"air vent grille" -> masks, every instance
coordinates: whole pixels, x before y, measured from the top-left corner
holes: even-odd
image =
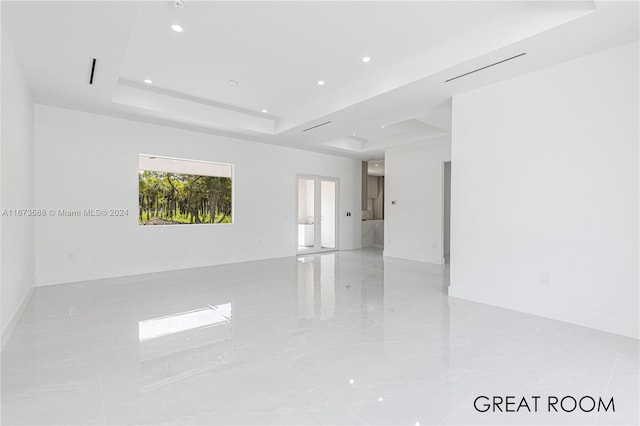
[[[308,128],[303,130],[303,132],[304,132],[315,129],[322,126],[332,123],[332,121],[329,121],[322,123]]]
[[[92,58],[91,62],[90,73],[89,84],[92,85],[93,85],[96,68],[97,61],[96,58]]]
[[[488,68],[497,65],[514,59],[522,56],[526,54],[526,52],[525,52],[503,60],[496,62],[469,72],[456,76],[445,81],[445,83],[452,81],[457,79]]]

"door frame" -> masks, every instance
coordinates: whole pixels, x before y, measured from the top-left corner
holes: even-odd
[[[307,174],[303,173],[297,173],[295,179],[295,201],[294,227],[295,225],[294,241],[297,255],[302,255],[335,251],[339,251],[339,246],[340,212],[340,178],[328,176]],[[300,250],[298,244],[298,219],[299,197],[298,185],[299,179],[314,180],[314,247],[308,249]],[[328,181],[335,182],[335,248],[321,248],[321,224],[318,232],[316,232],[315,210],[321,211],[321,181]],[[315,239],[317,233],[320,238]],[[316,203],[319,199],[320,203]]]

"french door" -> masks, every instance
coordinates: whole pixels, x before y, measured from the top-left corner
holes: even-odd
[[[310,253],[337,250],[337,221],[338,179],[309,176],[297,176],[297,253]]]

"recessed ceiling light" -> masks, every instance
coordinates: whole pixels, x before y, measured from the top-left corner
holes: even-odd
[[[266,113],[269,111],[266,109],[262,109],[262,113]]]
[[[322,86],[326,83],[322,80],[319,80],[317,83],[318,85]]]
[[[236,86],[240,83],[238,81],[234,80],[230,80],[229,79],[228,84],[232,86]]]
[[[369,63],[371,60],[371,58],[367,56],[366,56],[361,59],[363,63]]]
[[[182,32],[185,30],[181,26],[177,24],[173,24],[172,26],[171,24],[171,29],[176,32]]]
[[[152,80],[148,79],[146,79],[145,78],[144,83],[148,84],[152,84]]]
[[[374,164],[375,167],[378,167],[380,165],[378,164]]]
[[[356,133],[352,133],[352,136],[355,137],[356,135]]]
[[[385,127],[385,125],[381,125],[381,128],[384,129]]]

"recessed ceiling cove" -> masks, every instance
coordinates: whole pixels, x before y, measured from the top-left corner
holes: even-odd
[[[178,8],[173,1],[83,2],[2,2],[2,25],[13,44],[36,102],[192,129],[199,131],[362,159],[383,156],[385,148],[449,135],[452,95],[634,40],[638,38],[638,2],[574,1],[533,1],[494,1],[407,1],[283,1],[186,1]],[[90,58],[99,58],[93,85],[87,84],[87,64]],[[324,126],[304,131],[326,122]]]

